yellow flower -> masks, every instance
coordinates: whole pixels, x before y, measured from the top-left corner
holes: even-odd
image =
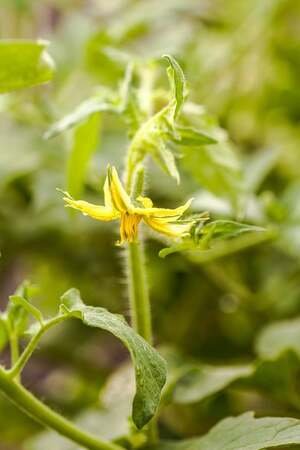
[[[158,232],[173,238],[182,237],[188,234],[195,221],[181,222],[178,220],[190,206],[192,199],[186,202],[183,206],[173,209],[155,208],[149,198],[140,196],[133,202],[122,185],[115,167],[108,167],[107,176],[104,185],[104,206],[99,206],[80,200],[75,200],[66,192],[64,198],[67,207],[71,207],[80,211],[84,214],[101,221],[107,221],[120,220],[120,245],[126,241],[131,242],[136,240],[138,226],[141,220],[153,229]]]

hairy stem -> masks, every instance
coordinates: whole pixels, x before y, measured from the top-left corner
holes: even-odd
[[[0,366],[0,389],[4,395],[20,409],[39,423],[45,426],[53,429],[62,435],[76,443],[90,450],[124,450],[123,448],[115,444],[100,439],[78,428],[59,414],[52,410],[40,401],[22,386],[10,378],[8,373]]]
[[[132,323],[133,327],[145,340],[151,344],[153,339],[152,334],[152,330],[151,309],[145,267],[145,260],[143,244],[140,242],[132,242],[128,244],[128,266],[129,296],[131,311]],[[155,443],[158,438],[157,422],[154,417],[148,425],[148,435],[149,443]]]
[[[152,336],[151,313],[150,303],[145,268],[144,250],[141,242],[132,242],[128,244],[128,266],[129,288],[129,296],[133,327],[147,342],[152,343]]]

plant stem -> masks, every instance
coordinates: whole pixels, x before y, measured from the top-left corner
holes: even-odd
[[[10,351],[11,359],[11,366],[14,366],[16,362],[19,358],[19,352],[20,354],[19,347],[19,339],[15,332],[11,332],[9,336]],[[16,379],[16,381],[20,382],[20,378],[19,374],[17,374]]]
[[[61,315],[41,324],[41,327],[35,335],[31,339],[29,343],[19,358],[14,361],[14,365],[7,371],[8,375],[12,378],[17,378],[20,374],[27,362],[31,356],[43,334],[53,326],[61,322],[67,318]]]
[[[128,244],[128,267],[129,289],[129,296],[131,311],[132,323],[133,327],[145,340],[151,344],[153,339],[152,330],[151,309],[145,267],[145,261],[144,250],[142,242],[132,242]],[[153,418],[148,425],[148,435],[149,443],[154,444],[158,439],[157,421]]]
[[[39,423],[56,431],[60,434],[82,446],[90,450],[124,450],[123,448],[115,444],[100,439],[86,432],[82,431],[62,416],[52,410],[34,396],[22,386],[10,378],[7,372],[0,366],[0,389],[4,395],[20,409]]]
[[[141,242],[132,242],[128,244],[128,265],[129,287],[129,296],[133,327],[147,342],[152,343],[152,335],[151,312],[145,268],[144,250]]]

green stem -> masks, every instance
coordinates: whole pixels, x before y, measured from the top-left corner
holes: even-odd
[[[129,289],[129,296],[131,311],[132,323],[133,327],[145,340],[151,344],[153,340],[152,331],[151,309],[146,275],[145,266],[145,260],[143,244],[140,242],[133,242],[128,244],[128,267]],[[157,423],[154,417],[148,425],[148,435],[149,443],[154,444],[158,439]]]
[[[128,257],[129,295],[133,327],[147,342],[152,343],[151,311],[145,269],[145,264],[144,253],[142,245],[140,242],[132,242],[128,244]]]
[[[14,366],[17,361],[19,358],[19,339],[16,333],[15,332],[11,332],[9,336],[10,349],[11,359],[11,366]],[[20,379],[19,373],[16,378],[19,383]]]
[[[41,328],[39,330],[31,339],[29,343],[19,358],[14,361],[14,365],[7,371],[8,375],[12,378],[17,378],[20,374],[27,362],[31,356],[43,334],[53,326],[61,322],[67,318],[62,315],[54,318],[45,322],[41,324]]]
[[[20,409],[39,423],[56,431],[60,434],[82,446],[90,450],[124,450],[123,448],[117,445],[100,439],[92,435],[81,430],[57,413],[52,410],[34,396],[22,386],[10,378],[9,374],[0,366],[0,389],[4,395]]]

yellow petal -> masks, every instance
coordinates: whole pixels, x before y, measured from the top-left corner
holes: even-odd
[[[113,203],[110,191],[109,184],[108,176],[106,176],[105,182],[103,187],[104,195],[104,201],[105,207],[112,209],[114,209],[113,204]]]
[[[104,206],[100,206],[89,203],[85,201],[79,200],[74,200],[70,197],[64,197],[64,199],[67,204],[67,206],[80,211],[85,215],[87,215],[95,219],[102,221],[109,221],[114,220],[120,217],[120,214],[116,210]]]
[[[184,212],[188,209],[193,199],[190,199],[183,205],[179,207],[174,209],[156,208],[151,207],[139,208],[134,208],[134,212],[135,214],[139,214],[143,216],[157,218],[162,218],[174,220],[182,216]]]
[[[120,212],[133,212],[134,207],[129,196],[123,187],[118,175],[117,170],[113,167],[108,167],[108,180],[110,193],[113,206],[116,209]]]
[[[144,221],[153,229],[158,232],[173,238],[179,237],[183,237],[188,234],[194,222],[186,223],[171,222],[166,222],[164,219],[151,217],[144,217]]]

